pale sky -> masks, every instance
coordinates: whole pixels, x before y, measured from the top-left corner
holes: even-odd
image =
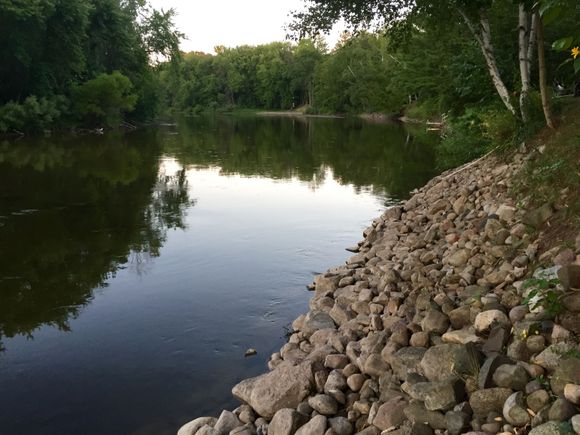
[[[213,54],[215,46],[220,45],[231,47],[242,45],[255,45],[285,40],[286,34],[284,27],[290,20],[289,15],[291,11],[304,8],[305,0],[158,0],[149,0],[150,4],[157,9],[165,9],[174,8],[178,14],[175,20],[176,25],[181,32],[185,33],[188,39],[182,42],[182,51],[201,51]],[[338,38],[338,30],[325,39],[330,49],[334,46]]]

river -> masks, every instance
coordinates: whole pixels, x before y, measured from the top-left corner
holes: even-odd
[[[193,418],[237,406],[229,391],[238,380],[264,372],[269,355],[283,345],[291,320],[307,310],[309,294],[306,288],[315,274],[341,263],[350,255],[344,249],[362,239],[362,230],[390,204],[403,199],[437,173],[433,137],[410,134],[403,126],[348,119],[302,119],[221,116],[193,118],[123,134],[111,132],[101,136],[56,136],[0,142],[0,435],[174,434],[180,425]],[[250,346],[259,352],[255,357],[243,357]]]

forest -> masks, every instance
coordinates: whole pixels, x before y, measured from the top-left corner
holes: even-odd
[[[173,11],[159,11],[152,8],[143,0],[32,0],[28,1],[2,0],[0,4],[0,103],[0,133],[37,133],[49,130],[76,127],[113,127],[125,122],[144,121],[155,117],[160,103],[159,85],[156,70],[157,59],[170,59],[179,54],[179,42],[181,35],[172,25]]]
[[[575,93],[580,67],[578,22],[580,9],[574,0],[508,1],[477,0],[420,1],[401,0],[307,1],[304,9],[293,13],[287,26],[289,40],[259,46],[215,47],[214,53],[179,52],[179,44],[183,36],[173,25],[174,10],[156,11],[143,0],[37,0],[25,3],[5,0],[0,3],[0,22],[4,31],[0,37],[0,50],[5,61],[0,66],[0,132],[37,132],[65,127],[110,127],[153,120],[162,115],[190,114],[219,111],[256,110],[297,110],[302,113],[333,114],[379,113],[420,120],[443,120],[450,127],[446,145],[453,152],[462,144],[461,159],[476,156],[491,143],[514,142],[546,125],[553,126],[561,95]],[[328,47],[323,36],[339,19],[350,27],[334,47]]]

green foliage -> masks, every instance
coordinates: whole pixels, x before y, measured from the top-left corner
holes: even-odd
[[[289,43],[273,43],[255,47],[245,46],[234,48],[216,47],[216,54],[194,53],[187,53],[179,63],[167,63],[162,66],[159,76],[163,90],[165,104],[174,110],[181,112],[199,112],[205,110],[231,110],[235,108],[260,108],[289,110],[298,106],[311,103],[313,96],[313,80],[315,68],[322,56],[320,49],[313,41],[305,40],[294,46]]]
[[[138,101],[135,116],[141,119],[154,117],[159,95],[154,79],[152,63],[160,57],[173,58],[178,55],[178,44],[183,35],[175,30],[173,24],[174,10],[163,12],[150,8],[145,0],[0,0],[0,9],[0,106],[7,105],[2,111],[11,122],[3,121],[3,130],[35,131],[52,127],[50,119],[55,121],[59,118],[51,107],[53,95],[70,96],[72,88],[103,73],[119,71],[130,79],[137,90]],[[41,117],[35,126],[30,119],[36,112]]]
[[[73,89],[73,103],[75,112],[82,122],[90,126],[97,126],[104,125],[109,127],[117,125],[122,121],[124,114],[133,110],[137,101],[137,97],[133,90],[132,82],[125,76],[116,70],[111,74],[101,74],[94,79],[88,81]]]
[[[530,308],[535,309],[542,306],[548,314],[552,316],[555,316],[562,312],[564,308],[561,301],[562,293],[556,290],[555,288],[559,283],[559,279],[536,278],[525,280],[523,287],[525,289],[531,289],[526,297],[522,302],[522,304],[527,305],[533,304]]]
[[[43,97],[39,99],[35,96],[29,96],[22,103],[10,102],[0,107],[0,133],[4,133],[17,132],[21,133],[26,132],[38,133],[51,128],[57,123],[61,121],[63,114],[67,112],[68,108],[68,100],[63,96],[56,96],[49,98]]]
[[[481,113],[479,109],[467,108],[464,114],[450,120],[447,124],[438,152],[438,166],[443,169],[453,167],[480,156],[488,150],[491,142],[483,136],[481,117]]]

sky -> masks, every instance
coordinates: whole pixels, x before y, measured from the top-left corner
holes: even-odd
[[[290,21],[289,12],[303,8],[304,0],[149,0],[150,4],[157,9],[175,9],[177,13],[175,20],[176,27],[187,36],[187,40],[182,41],[181,47],[183,51],[201,51],[213,54],[215,46],[220,45],[231,47],[242,45],[255,45],[285,40],[286,34],[284,27]],[[333,47],[338,37],[338,30],[326,39],[329,47]]]

